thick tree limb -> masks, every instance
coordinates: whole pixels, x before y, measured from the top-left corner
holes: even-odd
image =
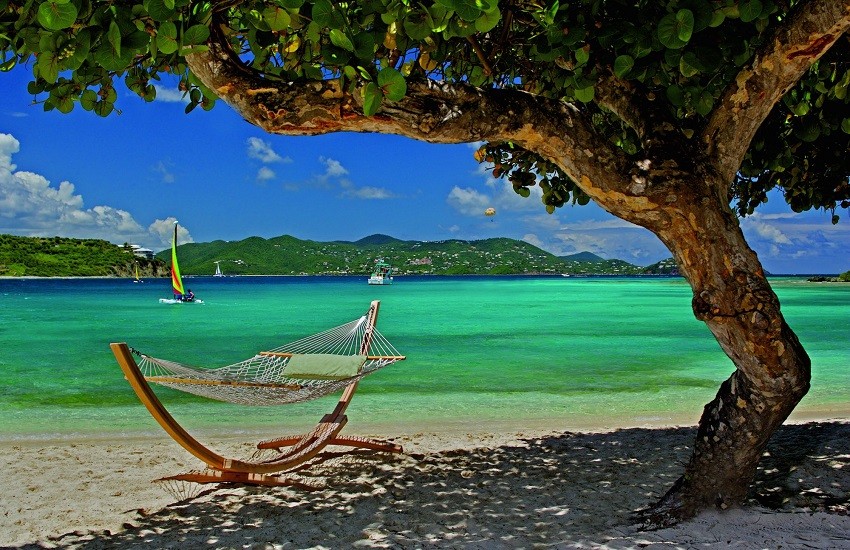
[[[656,108],[652,98],[636,88],[634,83],[620,78],[615,75],[606,67],[597,67],[599,74],[595,88],[595,102],[600,106],[612,112],[636,132],[639,138],[645,139],[652,129],[656,130],[664,126],[668,122],[670,128],[678,127],[664,110]]]
[[[701,141],[709,154],[715,157],[723,180],[730,183],[738,169],[755,134],[774,106],[811,66],[818,59],[850,28],[850,0],[810,0],[801,4],[786,22],[778,27],[750,65],[741,70],[722,98],[701,136]]]
[[[630,185],[629,172],[634,169],[628,165],[623,154],[600,136],[586,117],[566,103],[511,89],[477,88],[461,83],[452,84],[423,79],[409,81],[406,97],[397,102],[385,101],[375,116],[363,116],[361,98],[341,89],[338,81],[306,82],[284,82],[268,79],[240,62],[223,40],[211,40],[208,52],[189,54],[186,59],[193,73],[247,121],[270,133],[289,135],[315,135],[336,132],[371,132],[400,135],[432,143],[463,143],[473,141],[510,141],[553,161],[578,182],[594,197],[616,195],[626,191]]]

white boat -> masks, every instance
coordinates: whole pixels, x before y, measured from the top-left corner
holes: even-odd
[[[383,258],[375,261],[375,267],[371,275],[368,280],[368,285],[388,285],[392,284],[393,280],[392,274],[393,270],[392,266],[384,261]]]
[[[216,265],[216,269],[214,275],[214,277],[224,277],[224,276],[220,269],[220,261],[213,261]]]

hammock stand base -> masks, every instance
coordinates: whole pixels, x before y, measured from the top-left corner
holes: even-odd
[[[188,481],[198,483],[231,483],[268,486],[294,486],[310,489],[309,485],[286,478],[285,474],[302,469],[329,446],[341,446],[392,453],[403,453],[403,447],[390,442],[358,437],[347,437],[338,435],[348,421],[345,412],[355,393],[359,379],[346,386],[334,410],[324,416],[313,430],[305,434],[276,438],[258,443],[256,448],[278,450],[277,456],[264,460],[241,460],[223,457],[195,439],[171,416],[152,389],[133,356],[133,352],[126,343],[111,343],[111,348],[127,380],[150,414],[171,437],[186,450],[206,464],[206,470],[165,477],[161,481],[169,480]],[[372,301],[366,321],[373,327],[376,321],[380,301]],[[369,343],[368,338],[363,344],[364,354],[368,349]]]

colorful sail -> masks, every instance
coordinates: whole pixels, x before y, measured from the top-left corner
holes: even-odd
[[[177,222],[174,223],[174,233],[172,245],[172,261],[171,270],[173,293],[176,296],[181,296],[185,293],[183,284],[178,265],[176,252],[177,246]]]

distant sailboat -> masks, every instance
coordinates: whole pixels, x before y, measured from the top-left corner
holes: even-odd
[[[216,265],[216,269],[214,275],[214,277],[224,277],[224,276],[220,269],[220,261],[213,261]]]
[[[143,283],[144,281],[140,279],[139,272],[139,267],[137,262],[135,265],[135,278],[133,282],[136,283]]]
[[[171,274],[173,298],[169,299],[162,298],[158,301],[161,303],[203,303],[203,301],[196,299],[190,288],[186,293],[181,277],[177,259],[177,229],[178,225],[176,221],[174,223],[174,231],[172,243],[172,253]]]

